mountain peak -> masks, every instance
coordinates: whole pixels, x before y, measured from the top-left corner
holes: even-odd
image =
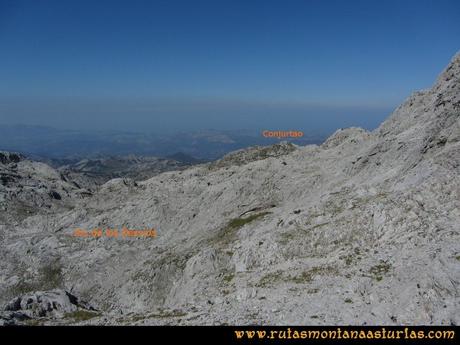
[[[424,90],[415,92],[405,100],[381,126],[376,131],[379,136],[396,135],[406,131],[413,131],[415,136],[437,131],[442,127],[447,128],[454,124],[460,114],[460,52],[454,56],[449,64],[439,76],[431,89]]]
[[[436,93],[438,104],[451,103],[456,104],[458,110],[459,105],[460,95],[460,52],[458,52],[437,79],[436,83],[432,89],[432,93]]]

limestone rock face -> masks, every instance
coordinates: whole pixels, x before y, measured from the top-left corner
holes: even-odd
[[[4,312],[0,316],[4,323],[9,324],[14,324],[19,321],[29,320],[39,318],[63,318],[80,310],[89,311],[94,311],[96,310],[86,303],[79,300],[77,297],[66,291],[60,290],[52,290],[50,291],[40,291],[17,297],[8,302],[4,308]]]
[[[17,163],[22,160],[25,158],[20,154],[16,153],[1,151],[0,151],[0,163],[2,164]]]
[[[78,302],[78,298],[68,292],[60,290],[51,290],[53,291],[41,292],[36,292],[18,297],[15,298],[6,304],[5,311],[22,311],[30,317],[35,316],[44,316],[73,312],[77,310],[80,305]]]
[[[11,223],[17,223],[30,216],[38,213],[42,214],[55,213],[61,210],[71,208],[76,200],[84,197],[90,193],[84,189],[82,189],[66,179],[54,169],[46,164],[26,159],[23,155],[16,153],[0,152],[0,224]]]
[[[109,181],[90,197],[71,198],[73,207],[43,214],[38,212],[19,221],[2,225],[0,243],[0,302],[7,309],[11,300],[38,291],[65,290],[86,301],[102,313],[80,322],[93,324],[459,324],[460,238],[460,55],[456,55],[431,90],[415,93],[372,133],[356,128],[339,130],[321,146],[311,145],[303,147],[287,144],[237,151],[216,162],[161,174],[142,182],[120,179]],[[155,228],[159,236],[153,238],[74,237],[74,229],[119,228],[124,226],[134,229]],[[58,315],[35,316],[50,323],[75,323]],[[64,199],[68,197],[60,184],[53,188]]]
[[[369,139],[370,135],[368,132],[361,128],[351,127],[353,128],[340,129],[338,130],[326,140],[324,144],[321,145],[321,147],[327,149],[336,147],[343,144],[352,144]]]

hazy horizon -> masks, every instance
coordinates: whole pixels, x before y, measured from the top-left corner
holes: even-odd
[[[124,131],[146,133],[157,133],[194,132],[202,130],[242,130],[261,131],[265,129],[294,130],[300,130],[306,132],[315,132],[330,133],[339,128],[357,126],[370,130],[375,128],[390,115],[395,107],[350,106],[334,107],[322,105],[282,104],[235,104],[231,105],[207,104],[163,103],[144,107],[143,113],[149,113],[148,109],[157,107],[165,109],[154,117],[139,119],[134,116],[126,116],[124,110],[129,113],[130,107],[114,110],[98,108],[97,116],[92,110],[81,114],[73,106],[65,107],[65,117],[60,116],[62,108],[55,104],[48,106],[55,109],[48,112],[35,112],[33,118],[18,113],[8,121],[0,121],[0,125],[23,125],[42,126],[65,130],[71,130]],[[176,121],[170,119],[172,113],[176,112],[187,107],[186,115]],[[8,108],[7,104],[3,105],[3,109]]]

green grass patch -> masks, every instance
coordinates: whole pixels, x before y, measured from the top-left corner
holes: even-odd
[[[280,236],[279,243],[283,245],[285,245],[294,240],[296,236],[296,234],[292,231],[288,232],[282,233],[278,236]]]
[[[307,271],[305,271],[296,276],[290,278],[289,280],[297,284],[300,284],[309,283],[313,280],[315,276],[320,275],[333,274],[337,272],[335,268],[328,266],[317,266],[319,267],[314,267],[311,269]]]
[[[380,281],[384,278],[382,277],[387,274],[390,270],[392,266],[391,265],[391,264],[385,262],[381,262],[380,264],[373,266],[369,269],[369,272],[375,280]]]
[[[84,310],[77,310],[77,311],[69,313],[66,314],[65,317],[68,318],[72,319],[77,322],[84,321],[91,319],[95,317],[100,316],[100,314],[101,313],[92,311]]]
[[[227,245],[231,243],[235,239],[236,233],[239,229],[245,225],[263,217],[268,214],[271,214],[271,212],[263,212],[255,214],[246,217],[242,217],[233,219],[218,233],[216,237],[211,240],[211,244],[223,245]]]
[[[283,271],[279,270],[278,271],[269,273],[267,274],[263,277],[260,280],[256,285],[258,287],[268,287],[272,286],[278,281],[282,279],[282,277]]]
[[[25,320],[24,323],[26,326],[42,326],[42,321],[37,319],[28,319],[30,320]]]
[[[319,275],[338,274],[337,270],[333,267],[329,266],[317,266],[319,267],[314,267],[309,270],[301,272],[301,273],[295,276],[287,276],[283,274],[284,272],[280,270],[273,272],[269,273],[263,277],[256,285],[258,287],[270,287],[281,281],[290,282],[297,284],[305,284],[309,283],[313,280],[315,276]],[[306,291],[308,293],[316,293],[320,290],[316,289],[311,289]]]
[[[232,229],[238,229],[251,222],[260,218],[261,218],[266,215],[272,213],[270,212],[262,212],[260,213],[251,215],[248,217],[242,218],[238,218],[232,219],[229,223],[228,222],[227,229],[231,230]]]
[[[227,273],[229,274],[225,274],[222,279],[225,283],[229,283],[233,280],[235,275],[232,273]]]
[[[157,313],[154,313],[145,315],[139,314],[141,315],[136,315],[131,318],[131,321],[134,322],[154,318],[158,319],[171,318],[183,317],[187,315],[187,313],[177,310],[161,310]]]

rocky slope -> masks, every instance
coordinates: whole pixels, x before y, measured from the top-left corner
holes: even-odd
[[[100,158],[84,159],[74,163],[61,166],[57,169],[64,177],[76,183],[80,186],[90,190],[96,190],[99,186],[113,178],[130,178],[138,181],[147,179],[166,171],[179,170],[183,169],[192,164],[188,163],[183,163],[178,160],[153,157],[147,157],[131,155],[129,156],[117,156]]]
[[[4,323],[82,324],[460,324],[460,235],[460,55],[456,55],[430,90],[414,93],[373,133],[357,128],[339,130],[320,146],[313,145],[302,147],[286,144],[240,151],[213,163],[197,166],[181,171],[167,172],[140,183],[119,179],[109,181],[92,197],[79,200],[72,210],[56,213],[48,227],[42,215],[30,216],[21,223],[5,228],[0,254],[0,302],[5,304]],[[157,238],[79,238],[72,236],[75,228],[157,228]],[[85,304],[71,303],[65,298],[67,292]]]
[[[91,194],[86,190],[66,179],[56,170],[45,164],[27,159],[20,154],[0,151],[0,227],[10,223],[17,224],[29,216],[37,213],[53,215],[59,211],[72,208],[75,201]]]

